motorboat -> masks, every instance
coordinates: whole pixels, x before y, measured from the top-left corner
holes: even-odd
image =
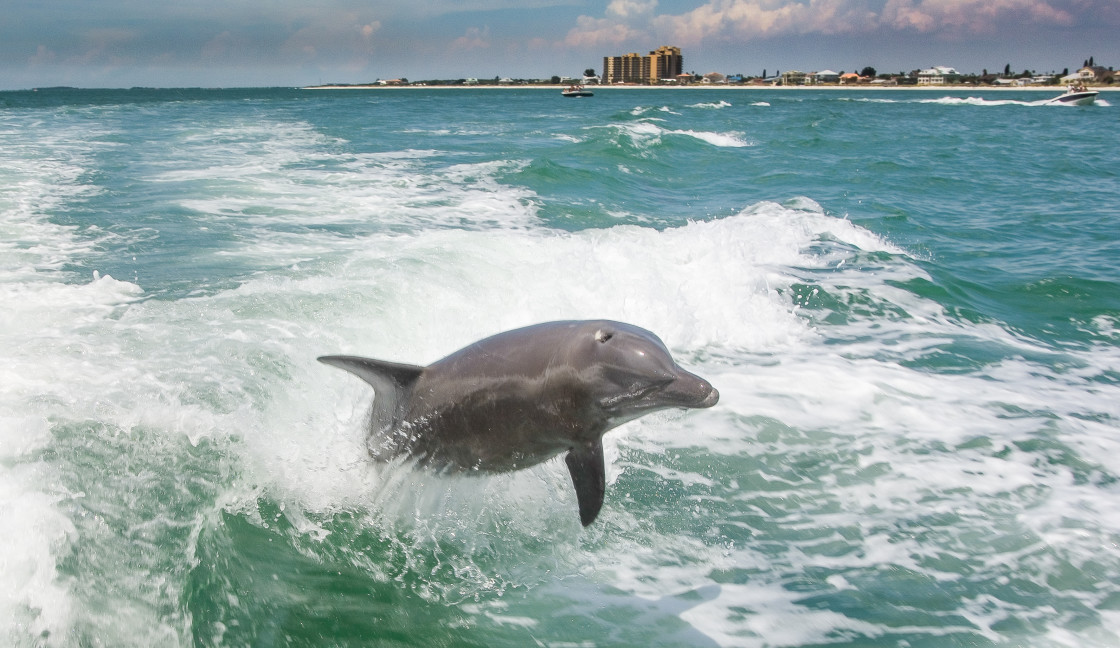
[[[1083,85],[1077,86],[1070,86],[1065,93],[1046,102],[1048,104],[1079,105],[1089,105],[1093,103],[1100,92],[1089,90]]]
[[[562,91],[562,96],[567,97],[589,97],[593,96],[593,92],[580,85],[572,85]]]

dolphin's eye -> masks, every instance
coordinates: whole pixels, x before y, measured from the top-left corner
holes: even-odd
[[[603,331],[599,329],[595,334],[595,340],[601,343],[605,343],[612,339],[613,333]]]

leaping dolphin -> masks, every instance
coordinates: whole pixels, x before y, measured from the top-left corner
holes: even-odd
[[[601,509],[606,488],[602,437],[608,430],[653,411],[669,408],[707,408],[716,404],[720,395],[710,383],[676,365],[664,343],[652,332],[620,321],[552,321],[505,332],[476,342],[426,367],[351,356],[322,356],[318,360],[353,373],[372,386],[376,393],[370,415],[368,447],[372,456],[379,461],[407,455],[429,469],[455,471],[508,472],[530,467],[566,452],[565,460],[575,488],[583,527],[592,523]]]

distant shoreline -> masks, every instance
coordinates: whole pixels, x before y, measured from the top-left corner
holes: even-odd
[[[1066,88],[1060,85],[1046,86],[982,86],[955,84],[910,86],[856,85],[849,86],[829,85],[780,86],[766,85],[712,85],[688,84],[684,85],[617,85],[585,86],[593,91],[638,90],[735,90],[796,91],[818,90],[839,91],[865,90],[878,91],[921,91],[968,90],[1005,92],[1009,91],[1048,92],[1062,92]],[[483,90],[562,90],[571,84],[500,85],[496,84],[452,85],[382,85],[378,84],[344,85],[329,84],[301,87],[302,90],[428,90],[478,89]],[[1106,92],[1120,91],[1120,86],[1089,86],[1090,90]]]

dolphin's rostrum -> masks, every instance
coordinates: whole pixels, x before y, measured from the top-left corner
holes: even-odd
[[[408,455],[421,465],[435,470],[505,472],[533,466],[563,453],[576,490],[582,525],[590,525],[601,509],[606,488],[602,437],[608,430],[655,410],[670,408],[707,408],[718,402],[719,394],[707,381],[677,366],[663,342],[655,334],[633,325],[605,320],[543,323],[503,333],[478,341],[426,367],[348,356],[325,356],[317,359],[355,374],[374,387],[375,397],[370,416],[369,450],[378,461]]]

